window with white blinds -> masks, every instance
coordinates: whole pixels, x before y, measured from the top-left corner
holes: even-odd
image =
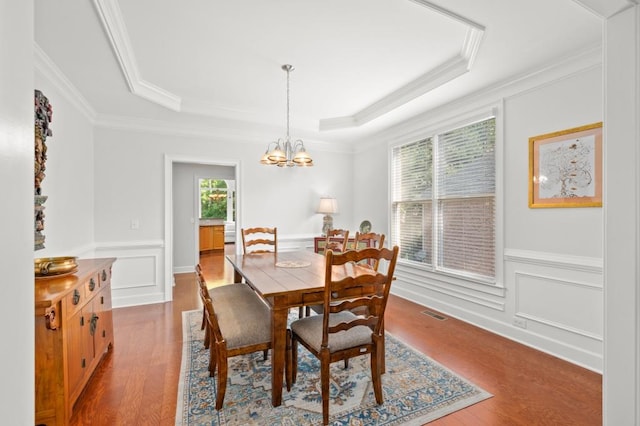
[[[438,271],[492,281],[495,277],[495,118],[491,118],[414,142],[394,147],[392,153],[392,223],[391,236],[393,244],[400,246],[400,261],[417,262]]]

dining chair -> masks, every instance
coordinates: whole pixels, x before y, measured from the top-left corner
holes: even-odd
[[[329,250],[336,252],[343,252],[347,250],[348,241],[349,235],[349,230],[345,229],[332,229],[327,231],[326,240],[324,250],[325,254]]]
[[[289,349],[286,358],[286,375],[287,383],[295,383],[297,376],[297,351],[299,342],[320,361],[320,372],[323,424],[328,424],[329,410],[330,363],[366,354],[370,356],[371,374],[376,401],[378,405],[383,403],[381,376],[384,368],[384,333],[383,320],[399,249],[395,245],[393,249],[383,248],[366,248],[358,251],[350,250],[343,253],[326,252],[325,266],[324,313],[299,319],[292,322],[287,334],[290,341],[287,345]],[[389,263],[385,273],[358,265],[358,262],[383,259]],[[367,315],[356,315],[351,311],[357,308],[365,308]]]
[[[337,253],[347,251],[348,240],[349,236],[349,230],[345,229],[330,229],[327,233],[323,252],[326,254],[329,249]],[[310,315],[311,309],[317,313],[322,313],[323,311],[322,305],[307,305],[304,310],[306,317]],[[303,317],[301,309],[298,317]]]
[[[232,304],[239,298],[247,297],[247,289],[253,290],[245,283],[235,283],[220,285],[209,288],[202,272],[200,264],[197,264],[195,268],[196,274],[196,282],[198,285],[199,294],[208,298],[212,298]],[[206,317],[207,313],[204,304],[204,299],[201,298],[203,306],[203,316],[201,328],[205,330],[204,344],[205,348],[209,348],[210,342],[209,330],[206,327]]]
[[[235,287],[232,293],[220,293],[211,295],[208,291],[201,289],[201,296],[206,314],[206,326],[209,337],[209,376],[214,378],[217,370],[215,410],[220,410],[224,404],[228,374],[228,360],[232,357],[252,353],[258,351],[263,351],[263,358],[266,362],[271,345],[271,314],[269,308],[259,295],[254,292],[249,286],[242,284],[229,284],[221,287]],[[286,385],[290,389],[290,380]]]
[[[244,254],[255,253],[268,253],[272,252],[277,253],[277,228],[259,227],[255,227],[253,228],[246,228],[241,230],[243,249]]]
[[[368,232],[370,233],[364,233],[356,232],[354,239],[354,249],[357,250],[367,247],[382,248],[384,245],[385,235],[380,233]],[[378,271],[379,261],[373,261],[373,263],[365,263],[371,266],[374,270]]]

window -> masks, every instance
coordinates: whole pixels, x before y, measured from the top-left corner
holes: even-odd
[[[228,194],[228,188],[225,180],[209,179],[199,179],[200,193],[200,218],[213,219],[221,219],[228,220]],[[235,195],[234,191],[231,195]],[[233,200],[231,200],[234,206]],[[234,220],[232,216],[231,220]]]
[[[457,129],[433,135],[418,141],[394,147],[392,151],[391,191],[392,201],[392,243],[400,247],[400,262],[409,262],[424,265],[434,271],[460,275],[485,281],[494,281],[495,277],[495,118],[489,118]]]

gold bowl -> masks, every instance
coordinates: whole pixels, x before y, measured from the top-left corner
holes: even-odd
[[[77,257],[69,256],[65,256],[63,257],[35,258],[34,262],[34,272],[36,277],[45,277],[58,276],[74,272],[78,269]]]

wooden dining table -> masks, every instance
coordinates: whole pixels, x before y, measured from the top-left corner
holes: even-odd
[[[325,257],[309,250],[299,251],[237,255],[227,255],[227,260],[234,266],[234,281],[239,283],[243,280],[265,299],[270,306],[272,318],[271,328],[272,338],[272,403],[274,407],[281,405],[285,360],[287,320],[290,308],[323,303],[325,276]],[[343,274],[352,273],[348,269],[354,265],[347,265],[342,269],[333,267],[333,274]]]

